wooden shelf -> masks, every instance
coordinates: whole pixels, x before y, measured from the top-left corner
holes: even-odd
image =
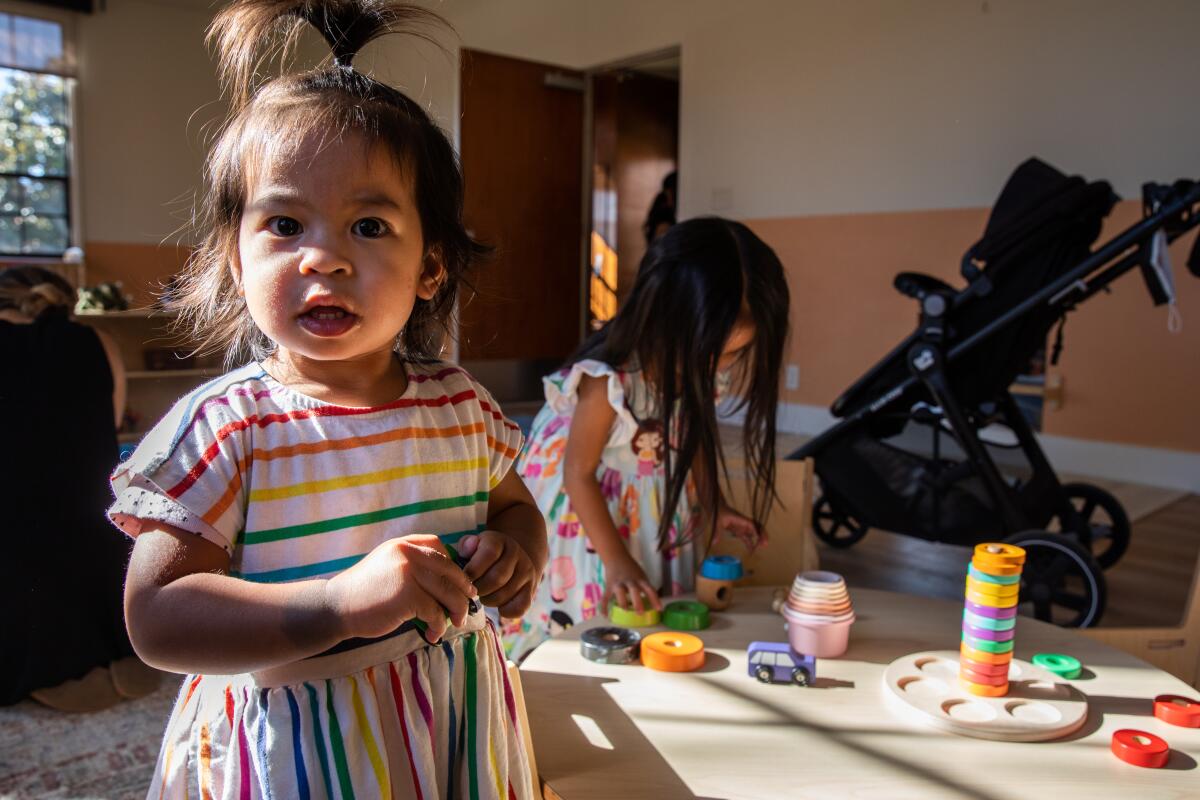
[[[214,377],[221,374],[221,370],[217,368],[189,368],[185,369],[127,371],[126,376],[129,380],[145,379],[192,377]]]

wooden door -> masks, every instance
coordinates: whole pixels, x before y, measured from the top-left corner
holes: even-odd
[[[496,254],[475,276],[476,293],[463,292],[460,314],[460,358],[464,360],[559,360],[570,354],[579,342],[581,329],[583,92],[582,74],[557,67],[463,49],[461,81],[461,154],[466,181],[465,214],[467,224],[476,236],[496,248]]]

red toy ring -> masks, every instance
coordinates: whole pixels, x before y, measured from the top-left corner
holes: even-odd
[[[1125,762],[1141,767],[1154,768],[1161,768],[1167,763],[1169,756],[1169,747],[1166,741],[1150,733],[1132,729],[1121,729],[1113,733],[1111,744],[1112,753]]]
[[[1156,717],[1170,724],[1190,728],[1200,728],[1200,702],[1184,697],[1176,695],[1160,695],[1155,698],[1154,705],[1154,713]]]

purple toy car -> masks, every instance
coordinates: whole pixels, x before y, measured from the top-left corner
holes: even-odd
[[[755,641],[748,648],[748,674],[763,683],[784,682],[792,682],[799,686],[808,686],[816,678],[816,658],[808,655],[802,655],[792,650],[788,643]]]

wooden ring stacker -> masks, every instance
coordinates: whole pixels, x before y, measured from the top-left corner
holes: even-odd
[[[971,591],[967,591],[965,596],[967,601],[980,605],[990,605],[997,608],[1011,608],[1018,605],[1018,599],[1016,596],[1009,598],[997,598],[979,594]]]
[[[987,686],[1007,686],[1009,681],[1007,672],[997,675],[988,675],[975,672],[964,666],[960,668],[959,677],[964,680],[976,685]]]
[[[1125,762],[1141,767],[1158,768],[1164,767],[1169,758],[1170,749],[1166,741],[1150,733],[1132,729],[1122,729],[1113,733],[1111,747],[1112,753]]]
[[[965,669],[978,674],[988,676],[998,676],[1002,675],[1006,676],[1010,673],[1011,662],[999,664],[993,664],[975,661],[964,656],[960,655],[960,668]]]
[[[1170,724],[1190,728],[1200,728],[1200,702],[1177,695],[1160,695],[1155,698],[1154,705],[1154,713],[1156,717]]]
[[[697,599],[712,610],[724,610],[732,603],[733,581],[712,579],[697,575],[696,584]]]
[[[648,635],[643,638],[640,649],[642,664],[654,670],[673,672],[687,672],[700,668],[705,663],[705,654],[702,640],[693,635],[679,632],[661,632]]]
[[[1003,543],[981,543],[975,547],[973,557],[978,563],[1024,564],[1026,559],[1026,551],[1019,546]]]
[[[1001,685],[994,686],[977,684],[965,679],[960,676],[959,684],[964,690],[973,695],[985,697],[1001,697],[1006,695],[1009,689],[1009,685],[1007,680]]]
[[[1011,662],[1012,658],[1012,652],[1000,653],[994,653],[977,650],[964,643],[960,647],[960,654],[975,662],[990,664],[1007,664]]]
[[[994,576],[1004,577],[1021,576],[1023,569],[1022,565],[1008,565],[982,564],[973,560],[971,563],[976,569]]]
[[[966,590],[991,597],[1006,598],[1016,597],[1019,592],[1019,584],[1006,585],[981,582],[971,577],[967,577],[965,586]]]
[[[1002,585],[1017,585],[1020,581],[1020,574],[1002,576],[989,573],[979,570],[973,563],[968,565],[968,576],[980,582]]]

